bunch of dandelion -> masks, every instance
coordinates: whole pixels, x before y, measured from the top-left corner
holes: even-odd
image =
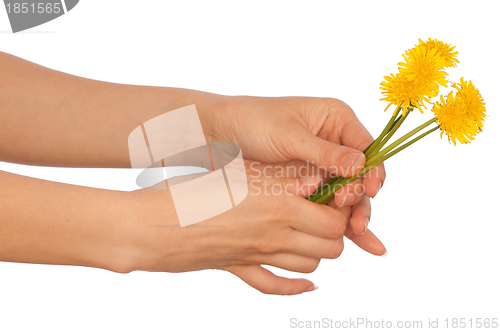
[[[448,83],[446,69],[459,63],[457,59],[458,52],[454,51],[455,47],[437,40],[429,39],[425,41],[420,40],[417,45],[403,54],[404,62],[398,63],[398,73],[385,76],[381,85],[383,100],[389,103],[385,110],[389,109],[393,105],[397,107],[383,131],[371,145],[365,149],[366,161],[364,168],[355,176],[348,178],[335,176],[330,179],[306,199],[325,205],[334,196],[336,191],[351,182],[359,178],[384,161],[426,136],[441,128],[441,138],[445,133],[450,141],[456,146],[457,141],[461,143],[470,143],[477,133],[481,132],[485,118],[485,104],[479,91],[472,83],[461,78],[459,83],[452,83],[451,86],[455,91],[450,92],[445,99],[441,94],[439,102],[431,103],[431,98],[438,96],[440,86],[446,87]],[[422,113],[428,105],[432,105],[432,111],[435,115],[432,119],[422,124],[388,145],[389,141],[412,111],[416,108]],[[427,128],[435,123],[432,129]]]

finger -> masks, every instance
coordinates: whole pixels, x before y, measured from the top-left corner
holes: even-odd
[[[314,237],[320,237],[326,239],[334,239],[342,237],[351,214],[351,207],[341,208],[333,208],[312,202],[296,196],[290,196],[286,204],[287,214],[289,219],[288,226],[298,231]]]
[[[336,206],[340,207],[353,205],[360,201],[364,194],[364,189],[363,182],[360,178],[354,181],[339,189],[335,192],[334,201]]]
[[[383,185],[384,181],[385,181],[386,175],[385,169],[383,164],[379,164],[376,168],[374,168],[368,172],[363,176],[363,183],[365,190],[366,195],[373,198],[378,192]]]
[[[340,142],[344,145],[358,150],[363,151],[373,142],[373,138],[356,116],[350,107],[342,101],[336,100],[334,104],[334,112],[337,113],[342,114],[342,121],[339,121],[337,130],[332,130],[331,126],[326,126],[320,131],[319,136],[331,141]],[[366,179],[364,182],[366,193],[369,197],[374,197],[383,184],[385,177],[385,170],[382,164],[365,175]]]
[[[252,262],[256,264],[263,264],[268,265],[295,272],[306,273],[312,273],[319,266],[320,259],[295,254],[287,253],[263,254],[259,253],[245,258],[246,260]]]
[[[350,220],[350,224],[353,231],[358,234],[363,234],[367,230],[371,215],[371,205],[370,198],[364,194],[361,199],[357,204],[352,207],[352,214]]]
[[[243,281],[252,287],[265,294],[290,295],[299,294],[304,292],[311,291],[317,288],[312,282],[306,279],[291,279],[277,276],[268,270],[258,265],[233,265],[222,268],[228,271],[240,278]]]
[[[371,144],[374,140],[368,131],[359,120],[350,106],[338,99],[335,104],[335,108],[334,112],[342,115],[342,121],[339,123],[340,127],[336,129],[340,131],[340,140],[343,145],[362,151]],[[334,140],[335,135],[330,131],[326,133],[319,132],[321,136],[326,134],[329,140]],[[324,128],[327,130],[331,128]]]
[[[380,240],[368,229],[364,234],[355,234],[350,225],[348,225],[346,230],[345,235],[348,238],[359,247],[364,250],[374,255],[385,257],[387,254],[387,250]]]
[[[355,149],[334,143],[328,141],[313,135],[305,130],[301,130],[300,134],[292,135],[291,140],[291,157],[297,159],[309,161],[317,166],[325,169],[332,174],[348,177],[353,176],[361,171],[365,163],[365,155],[361,152]]]
[[[277,251],[278,252],[285,252],[315,258],[337,259],[344,249],[343,236],[335,239],[329,239],[318,237],[295,230],[289,234],[285,241]]]

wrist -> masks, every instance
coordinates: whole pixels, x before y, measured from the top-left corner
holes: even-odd
[[[127,220],[124,224],[124,235],[120,247],[121,259],[116,259],[112,271],[126,273],[134,271],[156,271],[171,272],[175,271],[175,255],[182,243],[180,227],[170,196],[169,190],[143,189],[128,193],[128,202],[125,213]]]
[[[234,101],[235,97],[215,94],[197,91],[191,91],[192,97],[190,98],[191,102],[186,102],[186,105],[193,104],[196,106],[197,110],[207,142],[228,141],[226,128],[228,128],[227,123],[229,111]]]
[[[94,250],[88,250],[86,254],[90,254],[87,260],[91,262],[87,265],[108,270],[119,273],[127,273],[137,270],[136,266],[141,253],[141,249],[138,240],[142,237],[137,233],[139,228],[136,226],[141,218],[142,211],[139,208],[140,206],[134,192],[115,192],[110,194],[115,198],[110,200],[110,205],[100,213],[108,215],[107,220],[100,220],[101,227],[96,227],[97,233],[90,238],[98,238],[93,245]]]

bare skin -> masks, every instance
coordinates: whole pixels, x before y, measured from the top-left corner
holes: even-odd
[[[337,258],[342,252],[344,235],[373,255],[383,255],[387,250],[367,227],[366,220],[370,218],[370,197],[374,197],[386,178],[383,165],[343,189],[326,207],[304,200],[330,172],[344,176],[354,175],[361,170],[365,158],[359,153],[373,140],[348,105],[336,99],[294,97],[266,98],[240,96],[230,97],[183,89],[124,85],[96,81],[61,73],[0,52],[0,119],[0,160],[22,164],[76,167],[130,167],[127,139],[133,129],[155,116],[191,104],[196,105],[207,141],[224,141],[237,143],[241,147],[247,168],[247,175],[256,182],[250,191],[268,184],[285,188],[281,196],[250,195],[235,208],[208,220],[181,228],[168,190],[109,191],[56,183],[0,172],[0,261],[91,266],[124,273],[136,270],[176,272],[216,268],[231,272],[259,291],[275,294],[296,294],[314,289],[314,285],[306,279],[289,279],[276,276],[260,265],[270,265],[293,271],[311,273],[323,258]],[[277,176],[277,170],[288,165],[307,167],[321,178],[296,175]],[[355,185],[362,185],[364,193],[355,192]],[[309,187],[301,191],[305,182]]]

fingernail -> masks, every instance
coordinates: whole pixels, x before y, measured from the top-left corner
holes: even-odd
[[[343,198],[343,199],[342,203],[338,206],[339,208],[344,206],[344,205],[346,202],[349,195],[350,194],[345,194]]]
[[[382,187],[382,183],[379,183],[378,189],[376,191],[373,197],[375,197],[381,188]]]
[[[360,234],[364,234],[368,229],[368,226],[370,219],[367,217],[365,220],[365,230]]]
[[[313,291],[319,288],[317,287],[319,286],[314,285],[310,285],[304,292],[308,292]]]
[[[382,257],[386,257],[388,254],[388,250],[386,249],[385,253],[382,255],[380,256]]]
[[[365,157],[363,153],[349,153],[343,157],[341,162],[341,166],[345,172],[346,172],[350,170],[364,165],[364,159]]]

